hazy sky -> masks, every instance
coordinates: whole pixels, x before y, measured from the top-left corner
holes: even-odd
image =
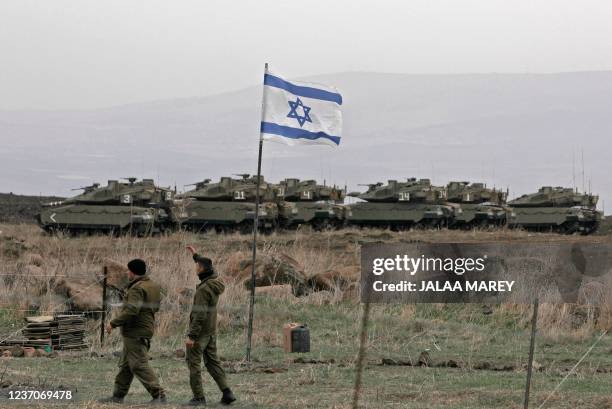
[[[366,71],[412,73],[516,72],[546,72],[612,69],[612,2],[607,0],[463,0],[345,1],[335,0],[252,1],[52,0],[3,0],[0,4],[0,109],[33,109],[92,108],[142,101],[213,94],[260,83],[264,62],[270,62],[273,70],[291,77],[345,71]]]

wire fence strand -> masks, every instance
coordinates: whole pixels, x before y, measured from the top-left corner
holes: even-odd
[[[579,360],[571,369],[561,381],[546,398],[538,408],[539,409],[543,408],[548,401],[559,389],[568,378],[572,375],[575,370],[589,354],[606,334],[608,333],[608,330],[605,330],[590,347],[583,355]]]

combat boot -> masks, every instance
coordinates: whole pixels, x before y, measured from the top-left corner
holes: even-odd
[[[206,404],[206,400],[204,396],[203,396],[199,398],[193,398],[184,404],[183,406],[205,406]]]
[[[237,400],[230,388],[225,388],[222,392],[223,394],[221,399],[221,403],[224,404],[228,405]]]
[[[156,405],[165,404],[167,403],[167,399],[165,395],[166,394],[160,394],[159,396],[152,399],[149,403],[149,404]]]
[[[113,395],[113,396],[105,398],[99,399],[98,402],[101,403],[113,403],[122,404],[124,401],[124,397]]]

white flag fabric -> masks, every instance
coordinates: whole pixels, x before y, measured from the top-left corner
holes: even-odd
[[[270,140],[284,143],[289,145],[308,144],[325,144],[333,146],[339,145],[341,140],[342,120],[341,106],[342,102],[342,95],[334,88],[318,84],[299,82],[290,82],[272,74],[268,70],[264,77],[263,118],[261,124],[261,133],[264,140]]]

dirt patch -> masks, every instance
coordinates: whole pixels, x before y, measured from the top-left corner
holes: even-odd
[[[312,358],[298,357],[293,360],[293,363],[300,364],[333,364],[337,362],[334,358],[326,359],[316,359]]]
[[[470,366],[461,361],[454,360],[452,359],[440,361],[433,361],[429,355],[423,356],[423,352],[416,361],[388,358],[382,358],[380,365],[385,366],[403,366],[426,367],[451,368],[457,368],[478,370],[499,371],[514,371],[517,369],[514,365],[504,364],[493,364],[487,361],[479,362],[470,367]],[[544,368],[540,366],[536,369],[541,372]]]

